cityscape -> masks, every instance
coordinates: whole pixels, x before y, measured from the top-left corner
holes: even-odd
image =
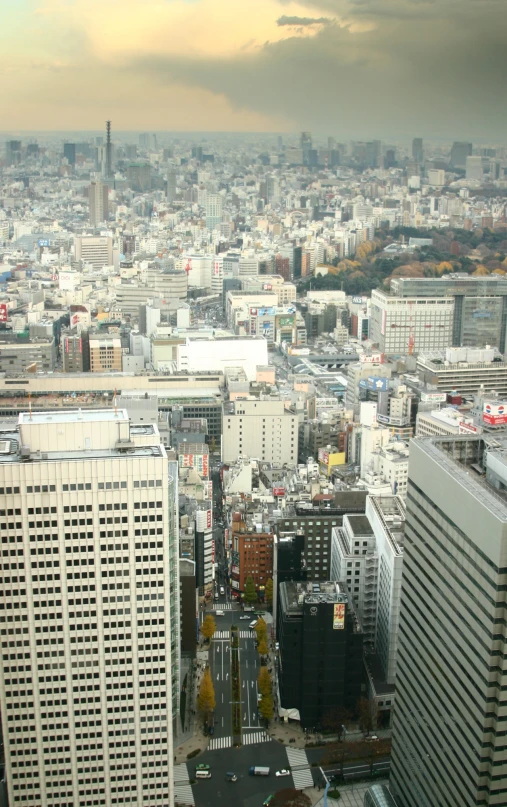
[[[230,0],[72,0],[5,0],[0,9],[0,598],[0,807],[459,807],[507,806],[507,597],[507,153],[505,103],[505,13],[499,0],[439,0],[259,0],[232,7]]]

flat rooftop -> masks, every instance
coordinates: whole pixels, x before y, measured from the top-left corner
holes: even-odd
[[[25,412],[19,414],[18,424],[22,425],[26,424],[30,425],[52,423],[104,422],[128,421],[129,417],[126,409],[119,409],[115,412],[114,408],[94,410],[84,409],[43,412]]]

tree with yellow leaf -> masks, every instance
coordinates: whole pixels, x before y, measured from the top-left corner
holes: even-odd
[[[211,674],[209,668],[206,668],[201,681],[198,698],[198,708],[202,715],[208,718],[209,714],[215,709],[216,703],[213,683],[211,678]]]

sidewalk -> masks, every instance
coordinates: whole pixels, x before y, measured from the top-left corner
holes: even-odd
[[[189,669],[189,675],[192,673],[192,682],[187,681],[187,690],[186,711],[183,729],[174,740],[174,760],[177,764],[187,761],[187,755],[196,749],[205,750],[208,744],[208,739],[204,734],[202,728],[202,721],[197,708],[197,700],[200,684],[204,670],[208,663],[208,654],[209,648],[201,642],[198,647],[196,656],[197,670],[193,674]]]

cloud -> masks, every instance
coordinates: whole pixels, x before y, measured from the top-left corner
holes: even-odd
[[[69,119],[89,122],[111,116],[116,126],[176,129],[308,129],[346,139],[350,137],[394,139],[416,135],[503,142],[507,124],[507,64],[505,0],[264,0],[242,0],[242,15],[237,15],[234,0],[200,0],[199,4],[172,0],[122,0],[122,16],[118,18],[116,0],[45,0],[37,5],[58,10],[56,15],[30,15],[34,25],[17,23],[23,38],[0,24],[0,72],[16,68],[16,85],[6,76],[0,83],[0,116],[6,128],[23,119],[31,129],[41,128],[48,119],[52,128],[69,128]],[[36,70],[22,68],[28,64],[38,65]]]
[[[324,25],[330,23],[330,19],[326,17],[315,18],[283,15],[276,20],[278,26],[299,26],[297,27],[305,26]]]

